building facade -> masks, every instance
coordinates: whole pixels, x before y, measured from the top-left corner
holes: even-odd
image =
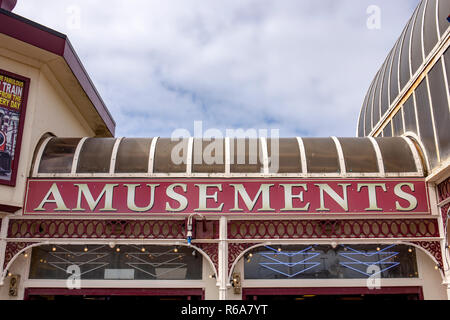
[[[449,105],[447,51],[449,43],[448,1],[423,0],[371,84],[362,108],[355,138],[268,138],[218,138],[212,139],[114,138],[115,124],[66,36],[11,13],[13,6],[0,3],[0,115],[1,119],[0,154],[0,299],[119,299],[132,296],[136,299],[223,299],[237,300],[308,299],[450,299],[447,220],[450,201],[448,146]]]

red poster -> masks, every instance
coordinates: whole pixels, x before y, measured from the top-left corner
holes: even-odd
[[[23,129],[29,85],[29,79],[1,70],[0,71],[0,184],[14,186],[16,178],[18,164],[20,153],[21,140]]]
[[[318,215],[325,214],[430,214],[429,200],[425,179],[403,179],[128,179],[79,179],[65,180],[29,179],[27,187],[27,193],[24,214],[39,215],[45,214],[103,216],[101,215],[129,215],[138,216],[187,214],[191,213],[239,215],[296,214]]]

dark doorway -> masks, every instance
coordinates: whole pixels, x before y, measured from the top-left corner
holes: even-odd
[[[352,288],[263,288],[243,289],[243,300],[264,301],[394,301],[423,300],[422,287],[388,287],[370,290],[371,289],[360,287]]]
[[[204,300],[204,289],[89,289],[73,290],[58,288],[28,288],[25,292],[25,300],[58,301],[111,301],[115,302],[152,301],[175,301],[198,300]]]

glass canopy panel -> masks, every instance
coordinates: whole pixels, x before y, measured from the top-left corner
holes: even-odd
[[[438,34],[436,16],[436,10],[437,0],[429,1],[428,0],[425,14],[424,26],[423,33],[424,49],[426,58],[438,41]]]
[[[413,32],[412,36],[411,51],[411,61],[412,75],[414,75],[423,61],[422,44],[423,19],[423,17],[425,6],[426,1],[422,1],[420,5],[415,23]]]
[[[115,171],[117,173],[146,173],[148,172],[150,148],[153,138],[124,138],[120,143],[117,154],[116,158]]]
[[[382,138],[375,138],[379,146],[382,155],[385,172],[389,173],[396,172],[417,172],[417,170],[413,156],[412,152],[408,144],[403,138],[397,137],[386,137]]]
[[[193,148],[193,172],[200,173],[225,173],[225,139],[212,139],[208,140],[195,138]]]
[[[78,161],[77,169],[76,173],[109,173],[112,152],[116,139],[112,138],[88,138],[84,143],[81,149]]]
[[[403,106],[403,109],[405,121],[405,131],[410,131],[416,133],[417,133],[417,129],[416,116],[414,104],[414,96],[415,95],[411,94],[406,101]]]
[[[392,120],[392,121],[394,136],[401,136],[404,132],[403,124],[402,113],[401,109],[399,109],[399,110],[394,116]]]
[[[393,48],[390,53],[387,59],[387,65],[383,80],[383,83],[381,97],[381,114],[383,115],[388,109],[390,104],[389,101],[390,101],[389,96],[389,80],[391,76],[392,63],[394,48]]]
[[[383,130],[383,137],[392,137],[392,125],[390,120],[386,125],[384,129]]]
[[[431,167],[435,167],[438,163],[436,144],[433,125],[433,121],[431,113],[430,102],[428,90],[427,78],[424,78],[418,86],[414,92],[416,101],[418,121],[419,123],[420,138],[427,152],[429,162],[430,160]]]
[[[301,163],[299,146],[298,142],[296,138],[282,138],[278,139],[267,139],[267,143],[269,162],[269,173],[301,173],[302,171]]]
[[[441,37],[449,27],[450,25],[448,22],[447,18],[449,14],[450,10],[450,1],[446,0],[439,0],[438,7],[438,20],[440,33]]]
[[[378,76],[380,72],[379,70],[373,81],[372,82],[371,87],[369,93],[368,100],[367,104],[365,108],[365,134],[367,137],[370,133],[372,129],[372,109],[374,97],[374,93],[378,77]]]
[[[412,18],[409,20],[403,43],[401,50],[400,63],[399,76],[400,74],[400,89],[402,90],[411,77],[410,68],[410,42],[413,29],[414,22],[417,15],[417,8]]]
[[[172,138],[159,138],[156,145],[155,155],[154,162],[154,173],[177,173],[186,172],[186,168],[188,147],[188,143],[189,139],[186,138],[172,141]]]
[[[306,158],[307,162],[307,171],[310,173],[339,173],[340,169],[337,151],[336,146],[332,138],[303,138],[303,143],[305,147]]]
[[[259,139],[249,139],[238,138],[234,139],[230,139],[230,149],[231,153],[230,158],[231,161],[230,168],[231,173],[260,173],[263,171],[262,156],[260,141]]]
[[[401,51],[400,50],[405,31],[405,29],[404,29],[402,34],[398,40],[397,41],[394,54],[391,71],[390,86],[390,99],[389,104],[393,104],[392,103],[399,93],[399,81],[398,77],[399,67],[400,55]]]
[[[444,74],[442,60],[441,58],[431,70],[428,75],[432,104],[432,108],[434,116],[435,125],[441,162],[450,157],[450,116],[449,107],[450,103],[448,99],[447,91],[450,89],[445,84]]]
[[[370,173],[379,172],[377,157],[375,151],[371,142],[368,138],[338,138],[342,148],[347,172],[350,173],[358,172],[365,173]]]
[[[40,173],[71,173],[72,164],[74,156],[75,151],[80,140],[80,138],[52,138],[47,144],[41,158],[38,171]]]
[[[380,104],[380,96],[383,79],[384,72],[386,63],[386,60],[385,62],[382,67],[381,67],[379,76],[377,80],[377,83],[376,88],[374,94],[373,104],[372,111],[372,125],[375,126],[378,122],[380,118],[380,111],[381,113]]]

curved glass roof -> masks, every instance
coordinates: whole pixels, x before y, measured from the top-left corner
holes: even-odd
[[[110,177],[181,176],[217,177],[236,176],[343,177],[374,177],[401,176],[422,177],[424,173],[418,153],[411,141],[404,137],[376,138],[338,138],[334,137],[318,138],[284,138],[276,139],[270,138],[238,139],[234,138],[208,139],[187,138],[176,141],[166,138],[67,138],[51,137],[46,139],[39,148],[32,173],[32,177]]]
[[[402,33],[379,70],[369,88],[364,101],[360,114],[358,124],[357,136],[361,137],[369,135],[386,113],[399,95],[408,84],[409,81],[420,71],[420,67],[436,45],[443,36],[448,27],[447,16],[450,11],[450,2],[442,0],[422,0],[406,25]]]

